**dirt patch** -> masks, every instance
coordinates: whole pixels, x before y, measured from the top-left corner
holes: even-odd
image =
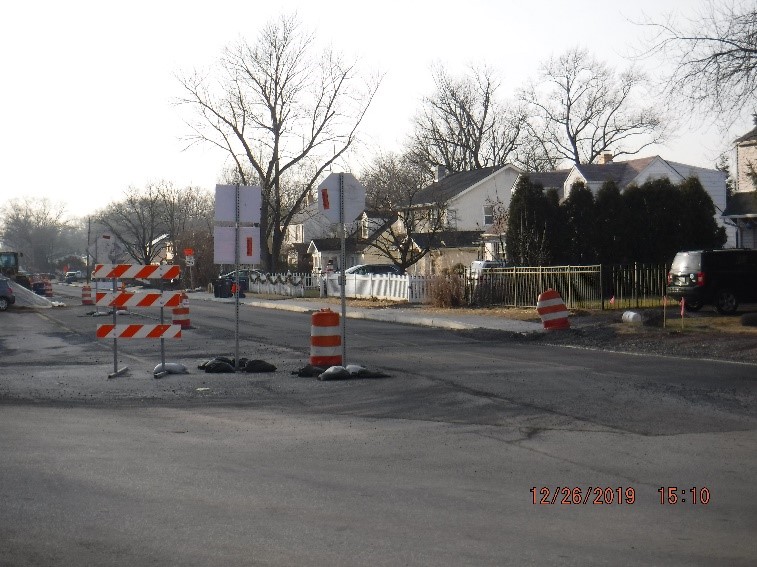
[[[757,363],[757,327],[742,325],[742,314],[752,317],[757,313],[757,309],[743,312],[733,316],[723,316],[712,310],[704,310],[694,313],[687,312],[682,322],[679,309],[669,308],[664,314],[661,308],[632,310],[641,316],[642,324],[631,324],[622,322],[624,310],[572,310],[570,314],[571,330],[557,331],[531,336],[513,336],[512,340],[539,341],[551,344],[644,354],[651,354]],[[488,307],[438,308],[426,305],[410,305],[405,302],[396,302],[381,300],[350,300],[346,303],[351,307],[386,309],[397,308],[410,308],[429,313],[471,315],[506,318],[539,323],[541,319],[534,308]],[[486,339],[498,333],[482,331],[471,333]],[[340,304],[340,298],[323,298],[330,303]]]

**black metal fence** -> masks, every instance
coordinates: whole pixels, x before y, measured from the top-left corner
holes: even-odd
[[[516,267],[488,270],[476,275],[467,274],[466,299],[470,305],[498,305],[518,307],[535,307],[539,295],[547,289],[554,289],[560,293],[568,308],[607,309],[620,309],[661,306],[665,294],[668,265],[651,265],[634,263],[627,265],[555,266],[537,267]]]

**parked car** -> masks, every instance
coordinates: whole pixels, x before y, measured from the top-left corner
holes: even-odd
[[[487,270],[507,267],[506,262],[497,260],[476,260],[471,263],[470,271],[471,277],[476,277],[480,275]]]
[[[15,303],[16,298],[11,285],[11,280],[8,278],[0,277],[0,311],[5,311],[11,305]]]
[[[353,266],[345,270],[345,274],[368,275],[404,275],[405,273],[403,270],[394,264],[362,264]]]
[[[685,307],[691,311],[698,311],[703,305],[712,304],[720,314],[733,314],[741,303],[757,302],[757,250],[743,249],[729,249],[727,250],[705,250],[680,252],[676,254],[667,277],[667,295],[679,301],[683,297]]]
[[[70,272],[66,272],[64,279],[65,283],[73,283],[78,282],[81,277],[81,272],[77,271],[68,271]]]

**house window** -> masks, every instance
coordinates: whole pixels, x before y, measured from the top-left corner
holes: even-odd
[[[449,209],[445,211],[444,221],[445,219],[445,227],[453,230],[457,230],[457,221],[458,223],[457,211],[454,209]]]
[[[367,218],[363,217],[360,222],[360,236],[363,240],[368,238],[368,225]]]
[[[494,222],[494,209],[493,205],[484,205],[483,209],[484,217],[484,225],[492,225]]]

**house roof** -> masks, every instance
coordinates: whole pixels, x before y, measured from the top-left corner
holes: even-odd
[[[569,169],[544,172],[530,172],[525,174],[533,184],[539,184],[545,189],[555,188],[562,190],[565,182],[570,172]]]
[[[752,191],[748,192],[738,192],[733,194],[728,201],[726,209],[723,213],[723,217],[736,217],[757,216],[757,191]]]
[[[335,251],[341,250],[341,242],[340,238],[336,237],[334,238],[329,238],[313,239],[308,246],[308,252],[311,253],[311,247],[320,252]],[[345,252],[354,252],[363,247],[358,245],[353,238],[347,238],[345,241]]]
[[[754,127],[751,131],[735,140],[734,143],[737,144],[751,140],[756,139],[757,139],[757,126]]]
[[[470,171],[451,173],[446,176],[439,182],[435,182],[418,192],[415,197],[415,204],[428,204],[445,202],[456,196],[495,173],[498,170],[508,166],[492,166],[489,167]]]
[[[295,250],[300,254],[306,254],[309,247],[309,244],[307,243],[293,243],[290,247]]]
[[[609,181],[614,181],[621,189],[630,184],[634,179],[656,159],[663,159],[656,156],[649,157],[619,162],[612,162],[605,164],[579,164],[574,167],[588,183],[595,182],[603,183]]]
[[[477,246],[481,240],[481,231],[442,231],[434,233],[419,233],[413,235],[413,241],[421,248],[436,248],[443,247],[450,248],[473,247]]]

